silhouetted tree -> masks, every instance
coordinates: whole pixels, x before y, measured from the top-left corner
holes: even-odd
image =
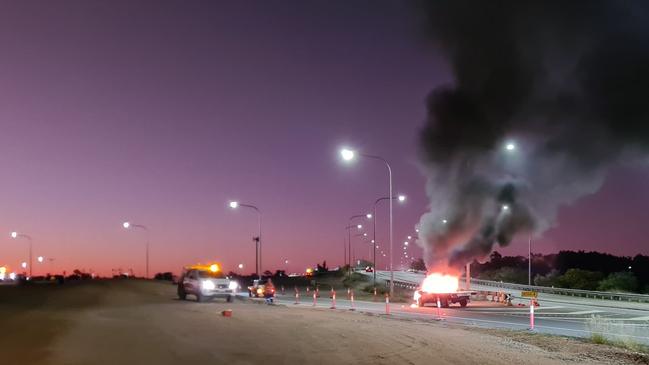
[[[636,278],[633,273],[628,271],[626,272],[619,272],[610,274],[609,276],[599,282],[598,290],[605,291],[612,291],[633,292],[637,290],[638,286],[638,282]]]

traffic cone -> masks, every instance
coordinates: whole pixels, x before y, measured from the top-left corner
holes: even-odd
[[[389,315],[390,313],[390,309],[389,296],[387,292],[385,295],[385,305],[386,305],[385,309],[386,315]]]

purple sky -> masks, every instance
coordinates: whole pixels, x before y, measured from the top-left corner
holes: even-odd
[[[423,99],[434,86],[451,81],[443,56],[424,40],[415,12],[394,2],[347,1],[218,2],[100,1],[79,0],[55,3],[22,1],[0,4],[0,140],[1,152],[0,227],[0,262],[15,268],[26,256],[26,242],[10,240],[9,231],[18,230],[34,237],[35,254],[54,258],[53,269],[91,268],[105,275],[113,268],[131,268],[142,274],[145,234],[120,228],[125,219],[151,229],[151,272],[179,270],[182,265],[216,258],[230,269],[243,262],[246,272],[254,271],[254,251],[251,239],[257,228],[253,211],[227,209],[227,200],[234,199],[259,206],[263,213],[264,239],[264,269],[284,268],[296,272],[325,258],[332,266],[342,262],[344,230],[348,216],[369,210],[374,200],[387,194],[387,173],[381,163],[365,160],[348,167],[338,160],[338,147],[345,145],[383,156],[393,164],[395,191],[408,194],[407,205],[395,205],[395,252],[426,210],[425,179],[417,167],[417,135],[425,115]],[[560,211],[558,224],[535,246],[544,253],[561,249],[591,249],[627,255],[647,252],[648,174],[640,170],[618,169],[600,192]],[[386,205],[379,212],[379,245],[387,239]],[[527,248],[523,238],[504,253],[523,253]],[[368,249],[357,242],[357,253]]]

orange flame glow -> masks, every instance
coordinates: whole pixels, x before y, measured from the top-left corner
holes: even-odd
[[[444,274],[434,273],[427,276],[424,280],[421,286],[421,290],[428,293],[448,293],[457,292],[459,285],[459,281],[458,277]]]

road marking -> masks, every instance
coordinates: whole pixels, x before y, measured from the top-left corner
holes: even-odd
[[[529,311],[529,307],[525,306],[527,307],[503,307],[489,308],[471,307],[467,307],[467,309],[473,312],[486,311],[486,312],[495,311],[501,311],[506,310],[506,313],[517,311]],[[536,307],[535,310],[537,311],[542,309],[543,310],[555,309],[566,308],[562,306],[549,306],[547,307]]]

